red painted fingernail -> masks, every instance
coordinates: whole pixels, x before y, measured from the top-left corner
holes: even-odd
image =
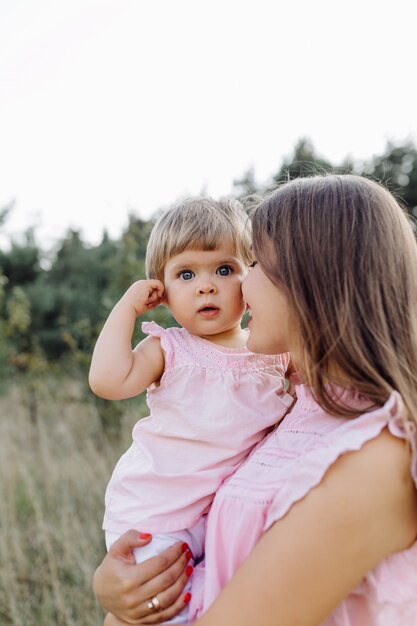
[[[186,553],[186,557],[189,561],[190,558],[192,558],[192,554],[190,550],[188,549]]]
[[[148,533],[144,533],[140,532],[138,534],[139,539],[148,539],[152,537],[152,534]]]
[[[190,601],[192,596],[191,597],[191,593],[187,592],[188,593],[184,594],[183,599],[184,604],[190,603],[188,602]]]
[[[189,548],[188,544],[187,543],[183,543],[182,546],[182,552],[186,552]]]
[[[186,572],[187,577],[190,577],[193,571],[193,567],[190,565],[189,564],[185,570],[185,574]]]

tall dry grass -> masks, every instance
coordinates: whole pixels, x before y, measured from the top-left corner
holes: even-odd
[[[138,417],[146,411],[143,399],[127,402],[120,442],[110,442],[103,432],[93,403],[82,402],[82,392],[77,384],[44,383],[39,399],[39,414],[37,423],[31,423],[25,404],[25,390],[17,385],[0,398],[0,626],[98,626],[102,624],[103,615],[94,598],[91,587],[92,576],[105,551],[101,528],[104,490],[117,458],[129,444],[131,428]]]

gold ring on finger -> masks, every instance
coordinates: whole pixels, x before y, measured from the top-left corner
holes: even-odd
[[[156,611],[158,611],[162,610],[162,608],[159,599],[157,595],[155,595],[152,599],[153,606],[154,606]]]
[[[152,611],[154,611],[159,612],[162,608],[158,597],[157,595],[147,601],[147,607]]]

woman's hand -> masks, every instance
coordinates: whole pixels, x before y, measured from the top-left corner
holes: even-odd
[[[120,620],[113,615],[109,613],[108,612],[104,620],[103,626],[128,626],[128,623]]]
[[[162,553],[137,565],[133,555],[133,549],[146,545],[151,541],[151,536],[131,530],[122,535],[112,546],[95,573],[93,585],[96,596],[103,608],[111,614],[106,617],[105,626],[121,626],[125,623],[130,624],[155,624],[168,620],[180,612],[190,599],[190,594],[182,594],[193,568],[187,564],[192,556],[187,544],[177,543]],[[157,596],[159,602],[160,610],[149,608],[148,603]]]

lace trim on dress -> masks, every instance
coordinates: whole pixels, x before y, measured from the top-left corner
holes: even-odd
[[[403,404],[400,396],[397,392],[393,392],[384,406],[345,423],[345,431],[342,437],[340,431],[328,435],[326,444],[310,451],[307,455],[295,460],[293,471],[277,489],[276,501],[272,503],[265,520],[264,530],[268,529],[274,522],[283,517],[296,502],[302,499],[315,487],[319,485],[330,467],[342,454],[360,450],[364,444],[378,436],[387,425],[392,434],[399,437],[409,439],[409,433],[405,430],[411,431],[415,429],[407,427],[403,419]],[[415,481],[415,473],[416,460],[414,455],[412,473]],[[411,446],[415,445],[410,438]],[[296,471],[299,464],[300,471]]]

